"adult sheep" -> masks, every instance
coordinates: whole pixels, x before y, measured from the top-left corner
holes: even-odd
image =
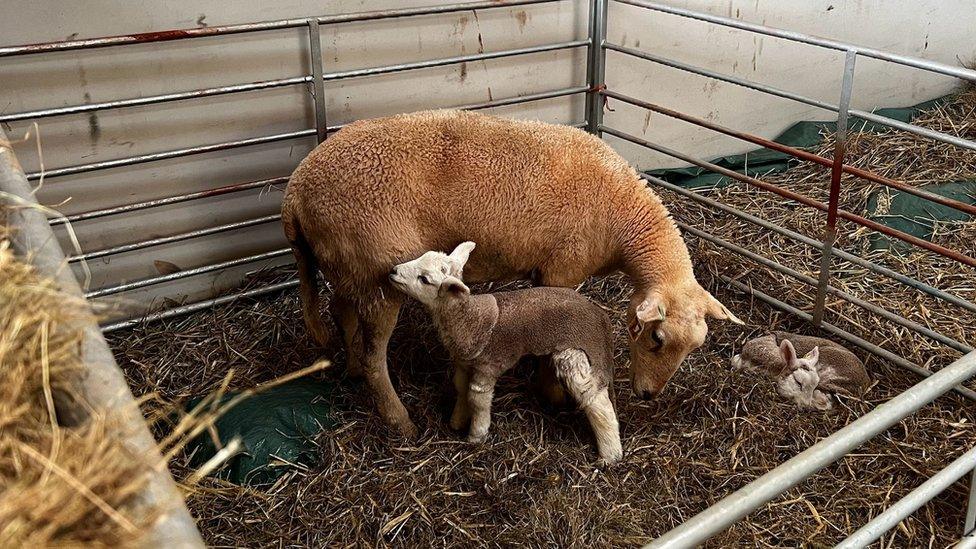
[[[631,358],[630,373],[634,394],[647,399],[659,393],[688,354],[702,344],[707,334],[706,317],[740,321],[696,282],[687,248],[663,204],[624,159],[598,138],[575,128],[528,121],[513,121],[470,112],[439,109],[351,123],[312,151],[292,174],[283,202],[282,223],[297,260],[306,325],[316,341],[325,346],[329,334],[320,315],[315,271],[320,270],[333,287],[331,311],[346,345],[350,373],[364,374],[381,417],[407,436],[418,433],[390,382],[386,359],[387,347],[403,297],[388,284],[391,267],[431,250],[451,249],[466,239],[479,242],[463,271],[470,282],[509,280],[530,277],[539,285],[573,287],[591,275],[623,271],[634,285],[628,312]]]

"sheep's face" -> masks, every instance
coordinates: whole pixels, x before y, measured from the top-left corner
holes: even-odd
[[[468,289],[461,280],[463,269],[471,251],[476,245],[472,242],[466,242],[459,245],[450,255],[434,251],[428,251],[417,259],[394,266],[389,275],[390,280],[394,287],[419,301],[427,307],[435,307],[442,299],[469,293]]]
[[[727,319],[737,323],[743,323],[694,281],[686,287],[672,287],[634,294],[628,313],[628,326],[631,356],[630,373],[633,391],[635,395],[644,399],[651,399],[662,390],[688,354],[702,345],[707,335],[706,317]]]

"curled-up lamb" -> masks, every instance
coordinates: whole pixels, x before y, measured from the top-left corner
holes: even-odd
[[[779,394],[795,401],[800,407],[828,410],[833,406],[828,393],[834,393],[857,397],[861,397],[871,386],[871,380],[864,365],[858,357],[842,346],[828,339],[787,333],[778,331],[749,341],[744,346],[741,353],[732,358],[733,367],[762,371],[776,381]]]
[[[498,377],[516,365],[520,358],[527,356],[552,356],[557,378],[585,413],[594,432],[601,461],[612,464],[622,457],[618,423],[610,396],[613,373],[612,332],[609,317],[602,309],[571,289],[543,287],[473,296],[461,279],[463,267],[475,243],[461,243],[450,255],[434,251],[427,252],[417,259],[397,265],[390,273],[390,279],[395,287],[421,302],[431,313],[442,341],[455,363],[454,383],[459,396],[451,417],[451,427],[460,430],[469,425],[468,441],[481,442],[487,437],[494,386]]]

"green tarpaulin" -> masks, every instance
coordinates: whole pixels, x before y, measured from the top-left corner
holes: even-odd
[[[925,239],[931,239],[935,224],[941,221],[966,221],[972,219],[969,215],[906,193],[890,191],[890,203],[885,211],[878,210],[879,201],[884,191],[877,191],[869,197],[866,214],[873,219],[888,226]],[[710,162],[725,168],[754,177],[786,171],[799,162],[787,154],[766,149],[760,149],[743,154],[720,157]],[[674,184],[691,189],[724,187],[732,182],[730,178],[696,166],[686,168],[655,170],[645,172]],[[800,149],[813,149],[821,144],[824,134],[835,132],[836,122],[804,121],[793,125],[773,141]],[[971,204],[976,203],[976,181],[963,181],[924,186],[927,191]],[[878,115],[904,122],[911,122],[918,113],[950,101],[954,96],[946,96],[910,107],[902,108],[886,108],[875,111]],[[874,132],[886,130],[887,126],[852,118],[851,132],[869,131]],[[893,247],[893,240],[875,233],[870,241],[873,249],[886,249]]]
[[[216,475],[232,482],[257,486],[270,485],[293,464],[311,465],[319,458],[314,438],[324,429],[333,426],[331,396],[333,389],[330,385],[308,381],[294,381],[246,398],[228,410],[216,420],[215,429],[222,447],[239,435],[243,441],[243,451],[229,460]],[[210,433],[203,433],[187,446],[192,456],[191,465],[198,467],[214,456],[217,450]],[[226,404],[236,394],[226,394],[220,404]],[[201,399],[195,399],[187,406],[192,410]]]
[[[721,157],[710,161],[719,166],[755,177],[786,170],[798,163],[791,155],[766,149],[759,149],[742,154]],[[674,184],[689,188],[721,187],[729,184],[731,179],[703,168],[693,166],[685,168],[654,170],[645,172]],[[824,133],[835,132],[836,122],[804,121],[795,124],[774,139],[775,142],[797,148],[808,149],[815,148],[822,142]],[[952,96],[946,96],[910,107],[878,109],[876,114],[903,122],[910,122],[919,112],[947,102]],[[883,131],[886,126],[852,118],[849,131]]]

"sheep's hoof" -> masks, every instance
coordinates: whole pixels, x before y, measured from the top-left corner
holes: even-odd
[[[461,431],[468,426],[468,422],[462,417],[456,416],[452,416],[452,417],[449,423],[450,428],[455,431]]]
[[[419,430],[415,424],[412,421],[408,420],[405,422],[397,423],[396,427],[402,437],[409,440],[415,440],[419,438]]]

